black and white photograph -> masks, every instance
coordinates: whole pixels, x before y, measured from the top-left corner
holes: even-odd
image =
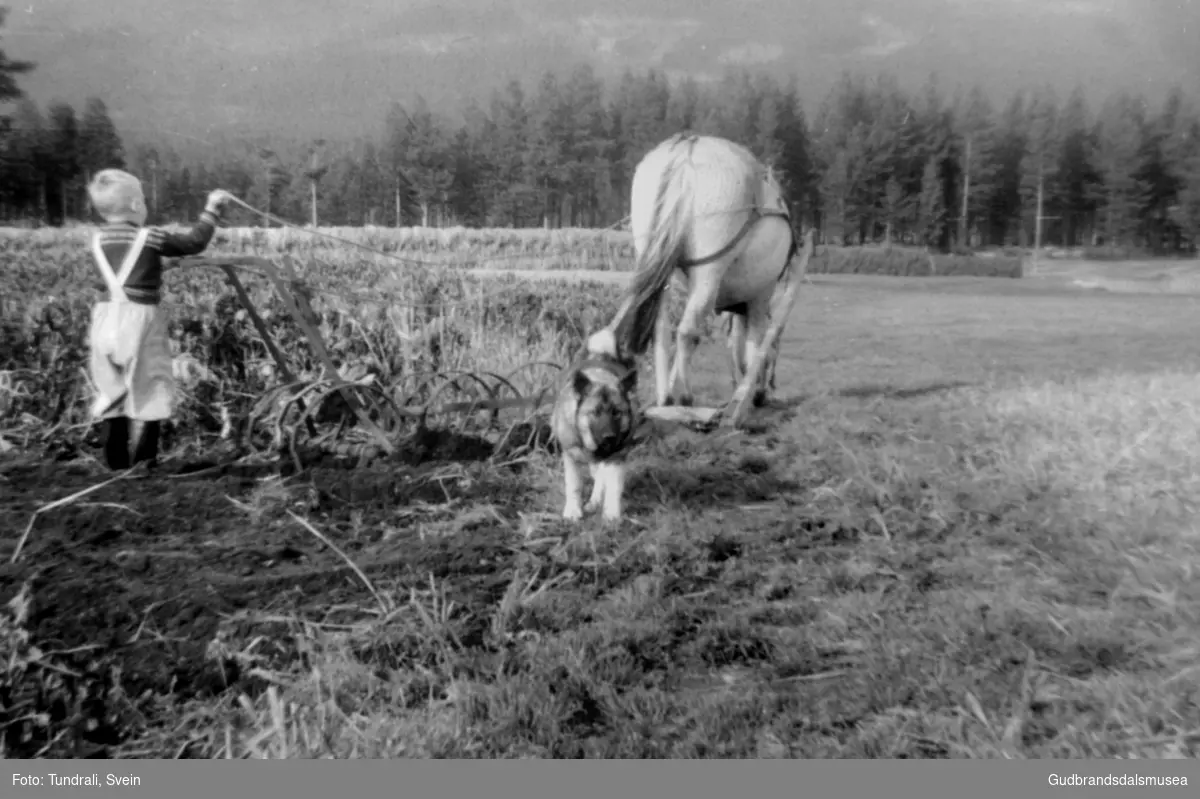
[[[1139,761],[1200,758],[1200,0],[111,0],[0,0],[0,757],[6,760],[452,759],[457,760],[1106,760],[1107,783],[1070,764],[1036,782],[1055,793],[1097,786],[1187,786]],[[175,794],[134,767],[14,766],[13,796]]]

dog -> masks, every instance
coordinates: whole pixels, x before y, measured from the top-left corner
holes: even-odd
[[[561,449],[564,470],[565,502],[562,517],[568,520],[581,520],[585,512],[591,512],[602,506],[605,521],[616,522],[622,518],[625,481],[625,456],[631,445],[638,418],[636,360],[619,354],[614,334],[607,329],[594,333],[588,340],[583,356],[567,373],[558,394],[552,415],[552,432]],[[589,466],[594,485],[587,506],[581,506],[583,465]]]

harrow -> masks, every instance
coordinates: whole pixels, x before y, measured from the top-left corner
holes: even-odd
[[[299,466],[298,452],[303,447],[362,458],[394,455],[402,439],[428,429],[448,429],[459,435],[500,434],[501,441],[513,444],[518,428],[530,425],[538,410],[552,401],[554,378],[562,366],[545,360],[527,363],[508,374],[473,371],[444,371],[407,374],[388,384],[364,369],[339,371],[322,336],[317,316],[311,305],[312,289],[300,278],[290,255],[281,257],[282,268],[262,256],[192,257],[180,260],[189,267],[214,267],[222,270],[276,365],[280,382],[258,398],[243,428],[242,444],[249,444],[249,437],[255,430],[267,430],[277,452],[289,452]],[[266,276],[306,339],[322,373],[314,379],[301,379],[278,347],[238,275],[237,268],[251,268]],[[530,394],[522,394],[515,378],[523,376],[527,385],[534,374],[538,388]],[[436,426],[429,423],[436,418],[442,421]]]

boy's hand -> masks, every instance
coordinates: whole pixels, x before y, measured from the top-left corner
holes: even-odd
[[[218,189],[211,191],[208,196],[206,205],[206,209],[216,214],[224,208],[232,198],[231,194],[225,190]]]

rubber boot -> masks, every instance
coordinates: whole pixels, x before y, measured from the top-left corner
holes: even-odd
[[[149,467],[157,466],[157,459],[161,425],[159,421],[151,421],[147,422],[134,422],[135,437],[132,443],[133,456],[131,465],[145,461]]]
[[[130,436],[129,421],[127,417],[110,417],[103,422],[104,452],[105,460],[110,469],[121,471],[130,468]]]

